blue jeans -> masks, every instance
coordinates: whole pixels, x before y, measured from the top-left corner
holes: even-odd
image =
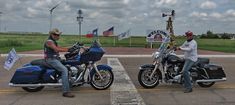
[[[62,86],[63,92],[69,92],[70,90],[68,76],[68,71],[66,67],[58,60],[54,58],[50,58],[46,59],[46,62],[55,69],[62,73],[61,78],[62,76]]]
[[[190,78],[189,71],[195,62],[189,59],[185,59],[185,63],[184,64],[182,72],[183,71],[184,85],[184,87],[187,89],[192,89],[192,86]]]

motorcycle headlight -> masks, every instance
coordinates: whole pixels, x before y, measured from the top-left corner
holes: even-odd
[[[155,58],[158,58],[160,53],[157,51],[151,55]]]

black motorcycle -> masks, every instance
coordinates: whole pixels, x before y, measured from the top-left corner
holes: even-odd
[[[160,52],[156,51],[153,55],[154,60],[153,64],[145,64],[140,66],[139,68],[140,70],[138,76],[138,80],[141,85],[145,88],[152,88],[156,87],[159,83],[159,82],[168,83],[174,83],[183,84],[184,80],[182,72],[182,69],[185,61],[184,59],[179,57],[174,53],[175,49],[174,48],[170,49],[166,47],[166,43],[162,43]],[[204,87],[210,87],[216,83],[214,82],[225,81],[226,81],[226,75],[222,66],[211,64],[208,58],[198,58],[198,60],[189,71],[192,83],[197,83],[199,86]]]

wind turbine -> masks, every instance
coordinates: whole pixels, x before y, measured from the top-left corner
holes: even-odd
[[[52,16],[53,10],[57,8],[62,2],[61,0],[60,2],[49,10],[50,12],[50,27],[49,32],[51,30],[52,26]]]

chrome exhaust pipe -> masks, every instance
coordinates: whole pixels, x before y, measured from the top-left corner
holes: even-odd
[[[213,79],[201,80],[196,80],[196,82],[219,82],[226,81],[226,78],[221,78],[223,79]]]
[[[32,84],[17,84],[9,83],[9,86],[16,87],[33,87],[46,86],[62,86],[62,83],[46,83]]]

